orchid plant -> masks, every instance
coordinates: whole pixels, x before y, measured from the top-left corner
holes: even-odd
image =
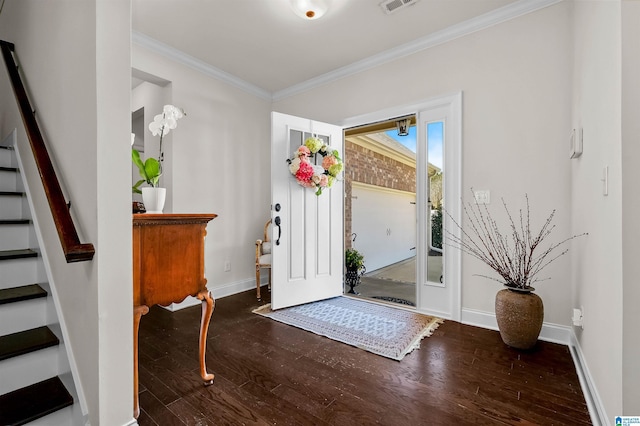
[[[134,163],[138,168],[142,178],[131,188],[134,193],[141,193],[140,186],[145,182],[152,187],[158,187],[159,179],[162,174],[162,164],[164,159],[163,150],[163,137],[177,127],[177,121],[187,114],[182,109],[171,105],[165,105],[163,109],[163,113],[155,116],[153,121],[148,126],[153,136],[160,136],[159,147],[159,154],[158,158],[149,157],[143,162],[138,151],[132,148],[132,159]],[[132,134],[131,144],[133,146],[135,134]]]

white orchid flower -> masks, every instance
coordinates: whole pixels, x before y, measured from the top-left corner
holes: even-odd
[[[157,115],[153,122],[152,121],[149,125],[149,129],[151,132],[153,136],[161,136],[161,137],[165,135],[169,132],[170,129],[165,126],[162,120],[162,116],[161,115]],[[158,120],[158,117],[160,117],[160,120]]]
[[[172,105],[165,105],[163,109],[163,112],[166,117],[170,117],[175,120],[177,121],[178,119],[182,118],[184,114],[183,110]]]
[[[177,120],[181,118],[185,115],[181,109],[171,105],[165,105],[163,109],[163,113],[155,116],[153,122],[149,124],[149,129],[154,136],[164,136],[177,127]]]
[[[164,126],[169,129],[175,129],[177,126],[177,120],[172,117],[167,117],[162,120]]]

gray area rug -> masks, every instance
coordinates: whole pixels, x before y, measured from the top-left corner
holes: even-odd
[[[438,318],[389,306],[381,305],[346,297],[338,297],[274,311],[270,310],[270,303],[252,311],[254,313],[336,340],[394,360],[400,360],[414,349],[419,348],[422,339],[431,335],[443,320]]]

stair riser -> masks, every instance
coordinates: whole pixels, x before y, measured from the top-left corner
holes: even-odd
[[[22,197],[18,196],[0,196],[0,219],[22,219]]]
[[[16,172],[0,170],[0,191],[17,191],[17,179],[18,175]]]
[[[15,153],[11,150],[0,149],[0,167],[16,167],[16,162],[14,158]]]
[[[0,376],[2,379],[0,382],[0,395],[4,394],[49,378],[60,373],[59,369],[60,347],[51,347],[9,359],[0,362]]]
[[[5,335],[39,327],[47,324],[47,298],[36,299],[0,305],[0,335]]]
[[[29,238],[31,228],[31,224],[21,224],[17,225],[0,225],[0,250],[26,249],[30,247]]]
[[[16,259],[0,261],[0,289],[8,288],[40,282],[38,275],[38,267],[41,260],[40,258],[29,258],[25,259]]]

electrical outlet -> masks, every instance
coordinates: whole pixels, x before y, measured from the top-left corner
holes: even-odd
[[[583,307],[579,308],[581,309],[573,309],[573,315],[572,317],[573,325],[579,327],[583,328],[583,324],[584,312]]]
[[[477,205],[478,204],[490,204],[490,191],[488,190],[483,190],[481,191],[479,190],[474,192],[474,197]]]
[[[224,270],[225,272],[229,272],[231,269],[231,265],[230,261],[226,260],[224,263]]]

